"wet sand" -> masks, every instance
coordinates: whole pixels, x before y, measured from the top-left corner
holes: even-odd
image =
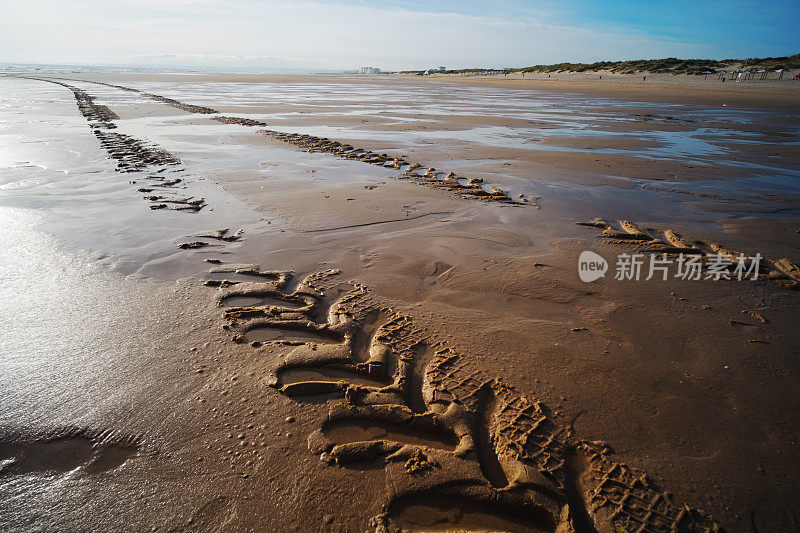
[[[727,531],[792,530],[799,519],[792,488],[797,484],[796,332],[800,157],[796,102],[779,91],[723,107],[703,98],[571,92],[514,81],[261,76],[75,75],[56,80],[1,78],[3,264],[11,265],[3,282],[3,388],[0,433],[0,521],[5,529],[101,529],[362,531],[383,530],[576,530],[610,530],[724,527]],[[671,234],[683,235],[682,247],[707,255],[721,249],[766,257],[760,281],[614,281],[613,262],[620,252],[664,253],[675,248]],[[613,263],[606,278],[586,285],[577,276],[578,254],[592,249]],[[600,217],[610,225],[579,226]]]
[[[701,75],[675,75],[668,73],[647,73],[625,74],[608,71],[587,72],[527,73],[471,76],[435,74],[425,77],[432,80],[515,89],[526,89],[605,96],[632,101],[671,103],[783,108],[789,110],[800,105],[798,91],[800,80],[791,80],[793,73],[784,75],[783,79],[775,79],[776,74],[770,73],[771,79],[732,80],[730,74],[723,76],[727,79],[723,83],[717,74]]]

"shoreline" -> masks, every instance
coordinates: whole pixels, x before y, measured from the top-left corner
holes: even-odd
[[[433,74],[422,76],[407,74],[360,75],[348,73],[336,74],[233,73],[201,72],[193,73],[105,72],[80,72],[47,74],[37,72],[8,74],[2,77],[39,76],[80,79],[88,81],[141,82],[188,82],[193,83],[214,82],[241,83],[302,83],[311,80],[328,80],[344,84],[370,83],[391,84],[396,81],[423,83],[439,82],[456,85],[505,89],[542,91],[555,94],[598,96],[631,103],[665,103],[711,105],[742,107],[758,107],[800,110],[800,80],[731,81],[721,82],[716,79],[716,75],[707,77],[688,75],[654,74],[623,75],[610,72],[544,74],[540,73],[501,75],[472,76],[449,74]]]

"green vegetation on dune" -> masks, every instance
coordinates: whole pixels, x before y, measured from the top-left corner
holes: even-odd
[[[800,53],[791,56],[762,58],[715,60],[703,59],[684,59],[670,58],[646,60],[612,61],[604,61],[592,63],[563,63],[547,65],[536,65],[512,70],[514,72],[572,72],[607,71],[630,74],[638,72],[682,74],[694,75],[708,73],[733,67],[745,70],[755,69],[757,70],[796,69],[800,68]]]
[[[723,70],[776,70],[780,69],[791,70],[800,69],[800,53],[791,56],[758,58],[713,60],[709,59],[684,59],[672,58],[619,61],[603,61],[592,63],[573,63],[567,62],[545,65],[536,65],[515,69],[475,68],[452,69],[443,71],[435,70],[410,70],[400,71],[401,74],[468,74],[484,75],[489,74],[542,72],[543,73],[568,72],[590,72],[607,71],[624,74],[647,73],[661,73],[695,75],[714,73]]]

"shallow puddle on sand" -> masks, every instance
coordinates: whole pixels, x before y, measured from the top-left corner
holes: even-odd
[[[349,384],[373,387],[382,387],[390,384],[391,380],[386,379],[382,380],[361,374],[346,370],[334,368],[319,368],[315,369],[295,368],[281,372],[279,376],[282,385],[287,385],[300,382],[307,382],[311,381],[320,382],[332,382],[345,381]]]
[[[327,337],[306,331],[294,329],[280,329],[268,327],[260,327],[247,331],[244,335],[247,342],[293,341],[301,342],[327,344],[336,344],[341,341],[330,337]]]
[[[212,272],[205,275],[204,279],[208,280],[223,281],[225,280],[230,281],[256,283],[264,283],[274,281],[276,278],[236,272]],[[229,306],[234,304],[225,304]],[[220,243],[218,246],[222,246]]]
[[[221,301],[221,305],[224,307],[236,307],[275,306],[296,309],[304,307],[304,303],[293,302],[269,297],[245,296],[232,296]]]
[[[382,422],[367,420],[349,421],[332,422],[326,425],[323,431],[326,437],[339,444],[358,442],[383,440],[408,444],[426,446],[433,448],[453,451],[457,444],[456,436],[451,436],[431,430]]]
[[[454,531],[474,533],[483,532],[530,533],[535,532],[549,532],[553,530],[552,526],[545,524],[541,517],[526,516],[517,512],[504,513],[502,508],[484,503],[454,500],[446,497],[427,495],[416,500],[399,505],[399,510],[393,513],[393,518],[403,527],[402,531],[417,532],[450,532]]]
[[[83,465],[87,473],[101,472],[115,468],[121,465],[137,452],[136,446],[124,446],[108,445],[96,447],[91,440],[83,438],[62,438],[43,442],[39,441],[25,444],[0,443],[0,457],[5,459],[5,467],[11,474],[23,474],[33,472],[69,472]]]

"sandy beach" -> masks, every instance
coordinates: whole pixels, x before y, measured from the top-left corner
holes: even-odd
[[[747,106],[784,108],[788,111],[800,105],[800,80],[793,80],[789,73],[782,79],[775,79],[776,74],[770,73],[772,77],[766,80],[752,79],[737,81],[728,74],[724,83],[721,79],[726,74],[690,75],[676,75],[669,73],[648,73],[622,74],[609,71],[590,72],[559,72],[550,74],[537,72],[485,75],[478,76],[433,74],[425,77],[432,80],[515,89],[525,89],[604,96],[632,101],[669,103]],[[419,77],[405,75],[404,78]]]
[[[518,77],[70,73],[0,76],[0,257],[5,268],[0,346],[0,530],[199,531],[792,531],[800,520],[795,488],[800,480],[797,352],[800,268],[800,83],[718,83],[685,76],[593,79],[567,75]],[[579,278],[579,256],[588,250],[608,262],[605,276],[587,283]],[[622,255],[643,260],[640,279],[616,279]],[[698,257],[698,280],[678,277],[678,261]],[[724,279],[713,279],[713,263],[728,260]],[[655,259],[670,265],[667,277],[649,270]],[[747,269],[760,260],[744,279],[736,280],[737,257]]]

